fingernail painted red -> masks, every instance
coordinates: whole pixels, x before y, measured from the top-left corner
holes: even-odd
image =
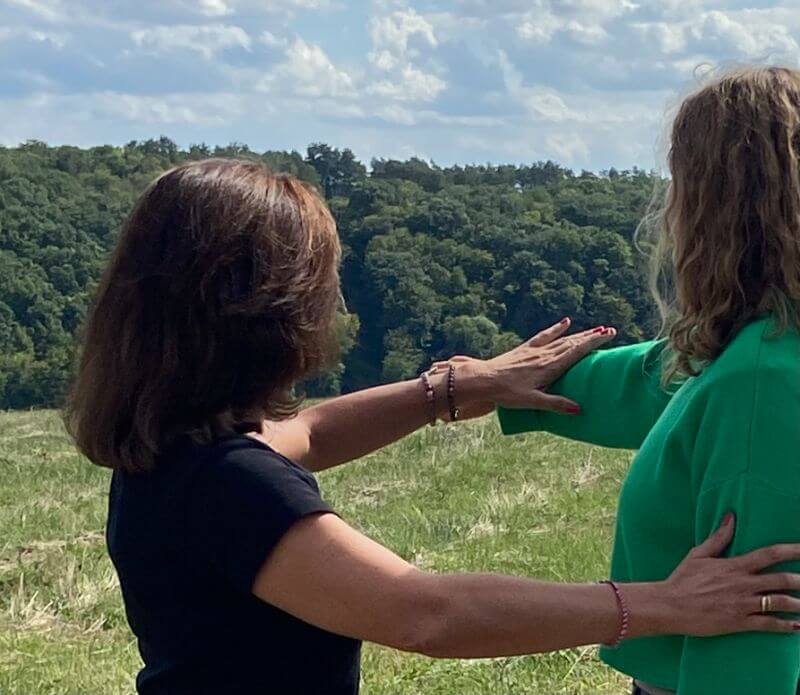
[[[570,318],[568,317],[566,317],[562,319],[560,323],[563,324],[567,324],[570,320]]]
[[[578,414],[582,411],[581,410],[580,406],[574,405],[576,406],[569,405],[566,409],[569,414]]]

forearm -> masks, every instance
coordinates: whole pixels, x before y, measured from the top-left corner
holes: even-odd
[[[635,449],[639,447],[671,398],[660,386],[661,367],[658,361],[663,344],[644,343],[592,353],[573,367],[550,388],[551,393],[567,396],[581,404],[581,413],[576,417],[566,417],[558,413],[523,410],[499,409],[500,422],[505,435],[529,431],[547,431],[567,438],[615,448]]]
[[[620,632],[620,610],[611,587],[599,585],[556,584],[494,574],[436,574],[422,571],[354,529],[333,513],[312,514],[293,524],[268,556],[251,589],[260,599],[304,621],[331,632],[404,650],[440,657],[491,657],[540,652],[614,640]],[[669,578],[662,582],[620,585],[631,617],[627,637],[639,637],[660,634],[719,634],[744,628],[760,593],[800,586],[800,575],[755,575],[771,563],[800,556],[797,545],[778,547],[740,561],[713,559],[729,544],[735,527],[729,520],[712,537],[692,551]],[[778,630],[772,623],[754,628]],[[780,626],[780,632],[791,626],[787,623]]]
[[[490,574],[439,575],[436,580],[443,603],[437,629],[432,630],[419,650],[431,656],[446,658],[471,658],[519,655],[614,641],[620,631],[620,613],[616,598],[610,586],[595,584],[558,584]],[[663,633],[669,630],[669,616],[675,614],[668,609],[663,584],[622,584],[622,589],[631,612],[630,637],[637,637]]]
[[[307,449],[298,458],[310,470],[320,471],[356,459],[398,440],[430,422],[432,409],[426,399],[424,389],[419,378],[375,387],[331,399],[302,411],[293,422],[293,426],[302,428],[307,434]],[[456,380],[458,397],[462,402],[479,396],[486,385],[484,378],[468,367],[459,367]],[[435,397],[435,406],[438,417],[444,417],[448,411],[446,392],[446,373],[431,376]]]
[[[279,423],[264,422],[261,433],[274,448],[313,470],[322,470],[360,457],[395,441],[424,425],[433,417],[420,380],[411,380],[365,390],[330,400],[305,410],[291,421]],[[468,418],[490,412],[485,404],[499,403],[519,407],[533,407],[573,412],[579,407],[568,399],[542,393],[541,388],[557,379],[569,366],[613,337],[613,332],[592,330],[566,337],[570,322],[566,318],[508,352],[486,361],[455,358],[457,401]],[[448,414],[447,400],[446,370],[431,377],[435,387],[437,417]]]

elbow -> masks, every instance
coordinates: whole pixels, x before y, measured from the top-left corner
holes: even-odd
[[[454,655],[449,651],[452,646],[450,637],[453,611],[453,599],[442,589],[440,580],[434,575],[423,574],[409,590],[409,595],[400,611],[400,619],[396,622],[397,630],[390,646],[403,651],[415,653],[435,658],[447,658]]]

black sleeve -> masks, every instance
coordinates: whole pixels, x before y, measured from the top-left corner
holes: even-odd
[[[228,452],[224,457],[203,467],[190,504],[189,523],[196,535],[198,552],[237,590],[249,593],[259,570],[273,548],[295,522],[309,514],[333,511],[322,499],[311,474],[299,469],[268,450],[247,447]]]

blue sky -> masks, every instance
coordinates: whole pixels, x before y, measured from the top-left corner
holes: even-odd
[[[313,140],[353,149],[360,158],[419,156],[442,164],[477,162],[523,162],[549,158],[578,169],[660,165],[664,128],[672,108],[706,67],[752,62],[777,62],[797,66],[800,53],[800,0],[451,0],[43,0],[0,0],[0,144],[13,145],[30,138],[85,146],[167,135],[181,144],[245,142],[255,149],[303,149]]]

